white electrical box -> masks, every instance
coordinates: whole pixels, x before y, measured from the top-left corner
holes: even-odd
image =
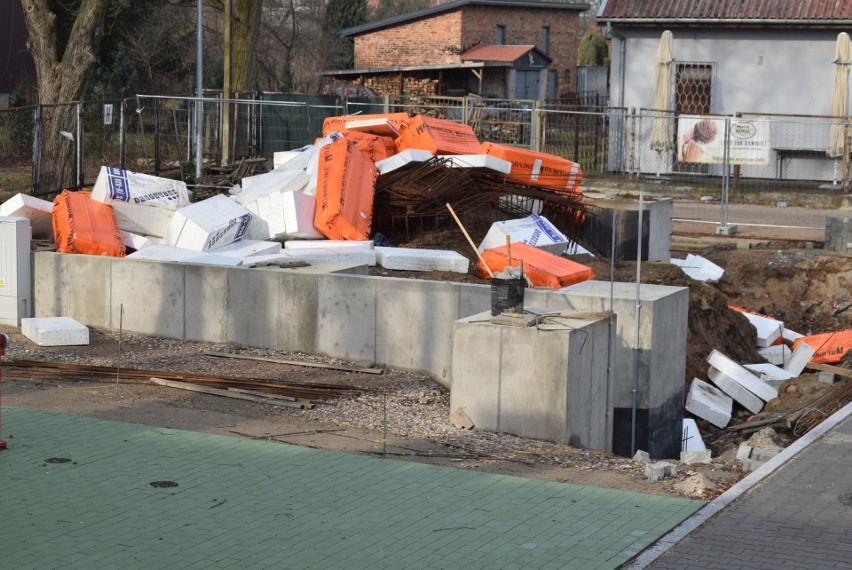
[[[27,218],[15,217],[0,217],[0,324],[6,325],[19,326],[21,319],[31,317],[32,307],[32,278],[30,245],[31,237],[30,222]]]

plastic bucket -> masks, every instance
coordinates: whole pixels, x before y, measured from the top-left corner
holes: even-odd
[[[504,312],[521,313],[524,307],[524,291],[526,284],[525,277],[521,276],[516,278],[499,278],[495,277],[491,279],[491,315],[496,316]]]

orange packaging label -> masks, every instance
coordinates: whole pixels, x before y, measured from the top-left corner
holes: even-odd
[[[534,287],[548,287],[557,289],[585,281],[594,279],[594,273],[590,267],[568,260],[522,242],[516,242],[511,245],[512,266],[517,267],[523,265],[524,274],[530,284]],[[493,273],[499,273],[509,266],[506,246],[485,250],[481,255]],[[481,278],[489,278],[488,273],[479,261],[478,266],[478,273]]]
[[[322,134],[324,137],[333,132],[346,132],[346,123],[350,121],[367,121],[379,119],[386,119],[398,130],[407,121],[409,117],[407,113],[390,113],[386,114],[350,115],[328,117],[323,121]]]
[[[852,350],[852,329],[847,329],[842,331],[818,334],[797,339],[793,344],[793,349],[803,342],[812,347],[816,351],[809,362],[824,364],[832,364],[840,362],[848,350]]]
[[[580,185],[583,179],[582,169],[579,164],[551,154],[538,152],[494,143],[487,142],[482,144],[479,152],[512,162],[512,169],[507,179],[522,184],[544,187],[564,193],[566,192],[574,194],[582,192]]]
[[[321,148],[320,153],[314,224],[317,230],[330,239],[341,240],[368,240],[370,232],[375,185],[377,171],[373,163],[364,152],[358,151],[347,139],[340,139]]]
[[[381,136],[355,131],[346,131],[343,136],[359,150],[363,152],[369,157],[371,161],[376,162],[383,160],[397,153],[394,139],[389,137]]]
[[[409,148],[426,150],[436,154],[480,154],[479,142],[472,128],[466,125],[420,115],[416,115],[401,127],[398,145],[400,151]]]
[[[92,200],[90,192],[64,190],[54,201],[53,215],[54,238],[58,252],[125,257],[126,251],[112,208],[104,203]]]

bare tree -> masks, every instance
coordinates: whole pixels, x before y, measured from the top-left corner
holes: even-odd
[[[39,102],[43,105],[77,101],[83,96],[94,69],[108,11],[110,0],[81,0],[75,10],[59,3],[46,0],[22,0],[29,35],[28,47],[35,63]],[[45,192],[56,192],[73,180],[74,164],[74,145],[61,135],[60,131],[73,132],[73,114],[61,113],[56,109],[47,109],[43,117],[42,130],[42,167],[40,181],[40,189]]]

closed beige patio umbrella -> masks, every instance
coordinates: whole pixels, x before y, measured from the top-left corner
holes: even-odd
[[[831,157],[839,157],[843,155],[844,139],[844,127],[848,113],[848,96],[849,90],[848,86],[849,68],[852,63],[852,48],[849,35],[843,31],[837,37],[835,58],[834,62],[836,66],[835,82],[832,100],[832,116],[836,118],[830,129],[828,146],[825,153]]]
[[[656,56],[656,92],[654,101],[655,117],[653,121],[649,146],[653,150],[661,152],[673,149],[673,139],[669,119],[671,107],[671,63],[674,59],[673,34],[667,30],[662,33]]]

